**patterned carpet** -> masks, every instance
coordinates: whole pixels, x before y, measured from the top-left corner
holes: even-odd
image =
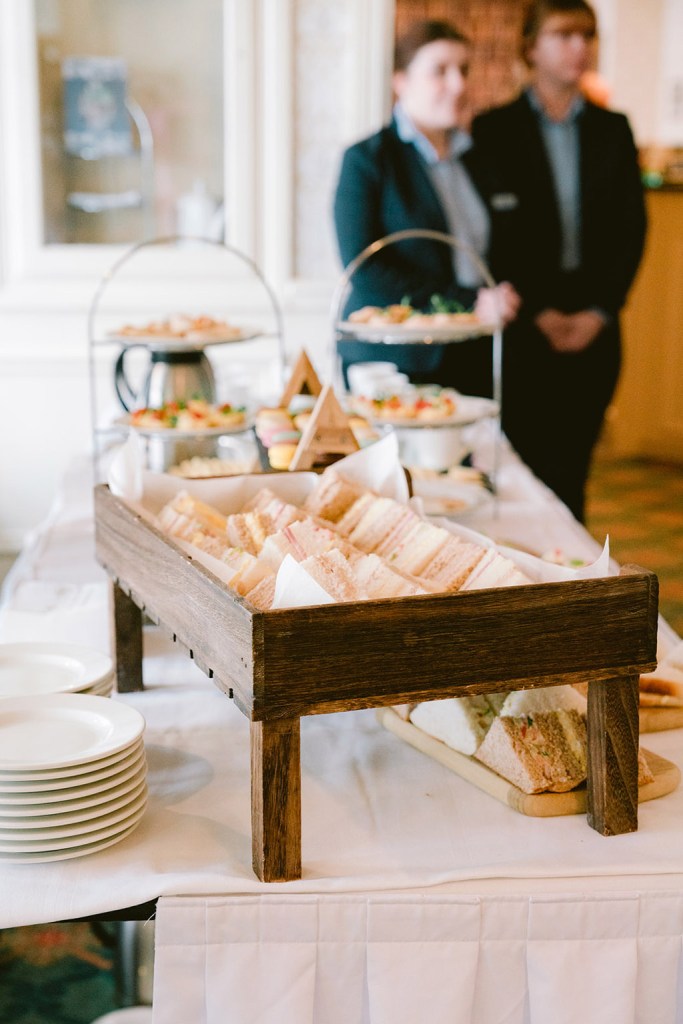
[[[68,925],[46,925],[4,930],[0,932],[0,1021],[4,1024],[87,1024],[121,1005],[117,992],[113,930],[109,924],[72,923]]]
[[[660,592],[660,612],[679,635],[683,635],[683,466],[657,463],[635,459],[619,460],[600,452],[596,461],[588,489],[587,524],[590,533],[601,542],[609,532],[611,553],[619,563],[633,562],[655,572],[659,578]]]

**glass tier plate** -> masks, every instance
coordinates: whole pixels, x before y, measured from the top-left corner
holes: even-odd
[[[201,351],[207,347],[215,345],[234,344],[253,340],[263,335],[263,330],[253,327],[244,327],[237,330],[234,336],[208,335],[204,337],[181,338],[169,336],[133,335],[123,335],[114,331],[105,338],[94,342],[98,345],[117,343],[124,347],[144,347],[151,351],[176,353],[197,351]]]
[[[467,340],[473,338],[492,335],[497,329],[496,325],[483,323],[465,323],[431,327],[427,325],[411,326],[410,320],[396,324],[368,324],[345,320],[337,322],[336,329],[346,335],[365,341],[389,344],[400,344],[413,343],[436,344]]]
[[[481,398],[474,396],[458,396],[455,400],[457,404],[456,411],[451,415],[437,419],[419,418],[410,418],[398,415],[372,415],[364,405],[360,404],[354,406],[360,414],[369,418],[374,425],[390,425],[397,429],[422,429],[426,428],[435,429],[449,427],[464,427],[480,421],[480,420],[497,416],[499,411],[499,404],[491,399]],[[349,404],[353,406],[352,400]]]

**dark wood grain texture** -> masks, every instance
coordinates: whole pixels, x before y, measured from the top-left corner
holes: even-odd
[[[142,621],[142,612],[132,599],[117,584],[111,583],[111,596],[113,639],[112,649],[115,653],[116,677],[117,691],[123,693],[138,691],[144,688],[142,673],[143,638]]]
[[[587,727],[588,739],[587,815],[589,825],[603,835],[617,835],[637,830],[639,721],[638,709],[639,679],[637,672],[629,677],[616,680],[594,680],[589,683]]]
[[[650,572],[628,572],[618,577],[389,600],[291,609],[263,613],[263,676],[253,684],[253,718],[301,715],[537,686],[630,674],[638,664],[655,664],[657,599]]]
[[[217,685],[226,692],[232,689],[236,701],[245,714],[250,715],[253,683],[260,678],[259,638],[260,622],[249,606],[202,566],[122,501],[111,495],[107,488],[101,486],[95,489],[96,521],[96,551],[98,559],[122,589],[126,590],[139,608],[164,625],[197,659],[204,671],[211,672]]]
[[[600,579],[259,612],[232,591],[150,521],[99,485],[95,490],[97,557],[116,583],[122,612],[116,626],[136,616],[131,604],[171,631],[223,691],[231,695],[252,724],[252,798],[255,871],[265,880],[300,877],[300,804],[299,719],[306,715],[575,682],[589,682],[589,822],[605,836],[637,828],[637,676],[656,666],[658,585],[654,574],[631,565],[617,576]],[[132,648],[123,659],[132,680],[138,655]]]
[[[262,881],[283,881],[301,877],[301,792],[300,769],[300,719],[271,722],[251,722],[251,791],[253,868]]]

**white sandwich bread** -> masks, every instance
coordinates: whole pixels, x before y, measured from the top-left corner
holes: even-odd
[[[565,792],[582,783],[586,778],[588,757],[586,722],[586,700],[573,686],[563,685],[472,697],[454,698],[401,706],[396,710],[424,732],[440,740],[453,749],[475,758],[526,793]],[[639,786],[652,781],[653,775],[643,754],[639,751]]]
[[[585,697],[571,685],[559,685],[555,686],[512,691],[507,694],[499,710],[500,715],[512,717],[522,717],[542,712],[554,711],[560,709],[575,710],[584,717],[587,713],[587,702]]]
[[[496,706],[495,695],[491,694],[422,702],[413,707],[409,715],[410,721],[424,732],[440,740],[453,749],[468,755],[473,755],[481,745],[496,716]]]
[[[214,508],[194,498],[186,490],[181,490],[162,508],[157,517],[159,527],[169,535],[188,540],[189,536],[199,531],[221,537],[225,536],[226,517],[220,513]]]
[[[301,562],[301,566],[335,601],[342,602],[358,601],[367,599],[367,592],[358,585],[347,561],[339,551],[333,549],[322,554],[310,556]]]
[[[321,476],[316,486],[303,503],[306,512],[332,522],[337,523],[352,504],[364,493],[365,489],[361,486],[344,478],[333,468],[327,468]]]
[[[471,590],[515,586],[531,583],[530,579],[510,560],[493,548],[488,548],[482,557],[459,589],[464,590]]]
[[[306,518],[306,514],[303,510],[292,504],[284,501],[275,494],[270,488],[264,487],[253,496],[243,507],[242,512],[260,512],[268,516],[272,523],[274,532],[280,530],[294,522]]]
[[[511,562],[493,550],[462,540],[443,527],[421,518],[413,509],[393,499],[379,495],[346,478],[332,467],[322,474],[301,509],[279,498],[268,486],[261,489],[238,511],[225,515],[182,490],[159,512],[158,521],[162,531],[195,545],[233,568],[235,574],[228,585],[241,595],[251,597],[253,589],[262,584],[255,597],[265,608],[272,579],[287,554],[300,563],[308,562],[312,573],[336,601],[381,599],[530,582]]]
[[[558,709],[520,717],[504,716],[496,717],[475,755],[475,757],[526,793],[565,792],[580,784],[587,776],[587,741],[585,719],[575,710]]]

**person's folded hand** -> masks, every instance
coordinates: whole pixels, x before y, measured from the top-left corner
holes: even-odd
[[[483,288],[479,290],[475,307],[475,312],[481,321],[485,323],[500,323],[504,326],[514,320],[521,305],[521,298],[513,286],[508,282],[502,282],[493,288]]]
[[[595,310],[584,310],[570,314],[563,313],[550,307],[538,314],[535,319],[535,323],[539,330],[545,335],[553,349],[558,352],[573,353],[582,351],[589,347],[603,328],[605,323],[604,317]]]

